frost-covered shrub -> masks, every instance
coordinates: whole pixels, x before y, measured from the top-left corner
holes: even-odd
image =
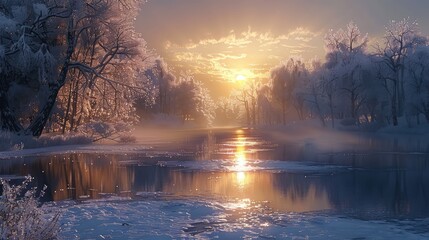
[[[92,139],[87,136],[83,134],[66,134],[64,135],[57,135],[53,136],[45,135],[36,140],[42,145],[40,146],[54,146],[69,145],[73,145],[88,144],[92,143]]]
[[[37,196],[37,188],[29,188],[29,184],[32,180],[32,177],[27,176],[21,185],[11,185],[8,181],[1,179],[1,181],[3,192],[0,201],[0,233],[1,239],[34,240],[45,239],[56,239],[59,232],[58,220],[60,215],[59,212],[49,213],[40,206],[39,199],[45,194],[46,186]]]
[[[55,146],[70,145],[89,144],[93,142],[92,138],[90,138],[83,134],[77,134],[55,135],[45,135],[39,138],[35,138],[31,136],[26,136],[18,135],[8,132],[0,132],[0,151],[15,151],[32,148],[44,147]]]
[[[79,131],[86,135],[87,137],[91,138],[94,143],[101,140],[111,140],[117,142],[128,142],[132,140],[132,136],[130,136],[131,128],[129,124],[122,122],[117,123],[97,122],[93,122],[86,124],[79,127]]]

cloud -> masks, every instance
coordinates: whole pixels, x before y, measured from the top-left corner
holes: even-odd
[[[238,47],[244,47],[252,43],[250,39],[251,35],[242,35],[244,34],[238,36],[232,31],[230,34],[224,37],[217,39],[213,38],[209,39],[203,39],[201,40],[197,43],[191,43],[185,47],[189,49],[195,48],[193,47],[197,45],[203,46],[216,45],[224,45]]]
[[[217,54],[217,56],[215,56],[211,59],[217,61],[221,60],[230,59],[243,59],[247,57],[247,54],[241,53],[243,54],[237,55],[232,55],[220,53],[221,54]]]
[[[258,32],[253,30],[249,27],[247,31],[239,32],[232,30],[224,36],[217,38],[202,38],[195,41],[190,40],[185,44],[180,45],[171,41],[165,42],[165,50],[172,55],[172,59],[179,68],[190,70],[193,74],[209,75],[211,79],[216,79],[226,81],[234,79],[236,75],[241,74],[245,75],[249,78],[262,78],[267,77],[270,67],[277,64],[281,60],[287,58],[291,55],[301,54],[302,55],[308,52],[312,49],[317,48],[313,45],[313,40],[321,35],[304,28],[297,28],[283,34],[275,34],[269,31],[265,32]]]
[[[309,42],[321,34],[317,33],[311,31],[307,29],[302,27],[299,27],[294,30],[290,32],[289,33],[287,37],[298,41]]]

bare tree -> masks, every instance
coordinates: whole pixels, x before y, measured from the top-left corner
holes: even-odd
[[[364,69],[365,60],[370,59],[364,55],[368,41],[368,35],[362,35],[357,25],[352,22],[350,22],[347,26],[346,30],[340,29],[336,32],[330,31],[325,37],[325,46],[328,51],[327,56],[327,61],[326,66],[340,75],[337,81],[339,81],[338,86],[348,97],[350,105],[349,109],[351,118],[356,120],[358,112],[364,101],[364,92],[365,88],[362,77]]]
[[[419,114],[423,114],[429,124],[429,49],[426,45],[421,47],[417,48],[415,52],[409,57],[406,63],[408,67],[408,80],[405,86],[405,91],[408,97],[407,102],[412,111],[416,113],[417,123],[419,123]]]
[[[404,61],[411,50],[417,46],[425,43],[426,39],[422,37],[418,29],[418,25],[415,21],[410,23],[408,19],[405,19],[399,22],[393,21],[386,27],[386,32],[384,38],[384,45],[377,45],[377,53],[380,58],[380,63],[386,66],[385,71],[380,71],[378,75],[384,82],[384,86],[390,97],[391,113],[394,126],[398,125],[398,117],[402,115],[405,100],[404,81],[404,74],[405,68]]]

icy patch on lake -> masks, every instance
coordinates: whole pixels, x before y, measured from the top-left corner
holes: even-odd
[[[327,165],[319,164],[308,162],[285,161],[265,160],[248,160],[244,162],[237,161],[233,160],[199,160],[197,161],[159,161],[158,164],[159,166],[168,167],[180,167],[191,170],[208,171],[215,171],[242,172],[249,171],[268,170],[286,172],[304,172],[308,171],[311,172],[315,171],[322,172],[327,172],[336,171],[349,168],[345,166]]]
[[[150,198],[126,201],[122,200],[104,201],[90,201],[76,205],[72,204],[67,207],[61,219],[62,226],[62,236],[66,239],[187,239],[295,239],[428,239],[429,235],[427,228],[418,226],[427,226],[429,219],[401,221],[367,221],[339,216],[328,215],[322,212],[306,213],[283,213],[273,212],[259,203],[254,203],[244,199],[229,200],[223,202],[200,199],[178,199],[158,200]]]

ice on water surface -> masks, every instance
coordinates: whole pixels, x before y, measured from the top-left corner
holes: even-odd
[[[189,138],[184,145],[174,143],[174,148],[170,151],[160,147],[148,148],[125,146],[120,152],[88,149],[30,157],[3,159],[3,174],[10,178],[24,173],[34,175],[37,183],[48,185],[49,196],[63,211],[61,221],[63,239],[288,239],[427,239],[429,235],[428,223],[429,209],[423,189],[429,189],[427,154],[383,149],[376,152],[335,152],[321,151],[313,140],[298,144],[287,142],[269,142],[262,136],[242,131],[237,131],[221,136],[203,138],[202,144],[196,145]]]
[[[63,217],[64,226],[63,231],[64,237],[68,239],[78,238],[84,234],[85,239],[122,239],[125,235],[127,239],[218,239],[368,239],[427,239],[428,233],[418,234],[427,224],[429,220],[419,220],[422,229],[410,229],[415,223],[408,223],[404,221],[391,222],[387,221],[367,221],[328,214],[324,212],[296,213],[288,213],[274,212],[258,204],[241,200],[221,202],[201,199],[175,200],[114,201],[92,202],[70,206]]]

